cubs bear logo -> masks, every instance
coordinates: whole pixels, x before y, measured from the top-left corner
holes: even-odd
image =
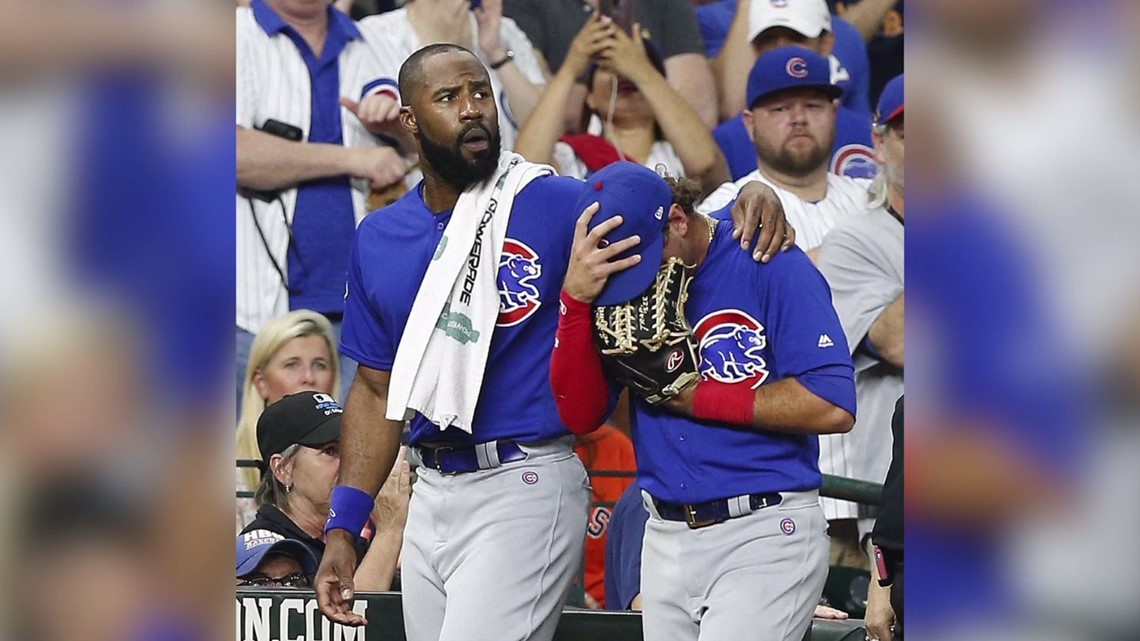
[[[694,333],[697,339],[702,378],[730,384],[747,384],[753,389],[758,387],[770,376],[762,352],[767,344],[763,326],[751,316],[741,310],[729,309],[711,313],[700,320],[694,327]]]
[[[541,304],[539,288],[532,282],[541,276],[542,268],[537,253],[524,243],[509,238],[505,240],[500,259],[497,279],[500,298],[500,307],[497,325],[507,327],[516,325],[530,317]]]
[[[861,178],[872,179],[878,173],[878,166],[873,155],[873,151],[866,145],[855,143],[842,146],[832,154],[831,169],[832,173],[853,178]]]

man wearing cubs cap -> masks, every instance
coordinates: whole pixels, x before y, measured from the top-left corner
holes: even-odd
[[[826,282],[799,248],[778,255],[762,266],[737,251],[726,224],[693,211],[699,188],[691,180],[659,179],[647,170],[617,167],[610,176],[600,171],[579,202],[594,219],[577,230],[561,298],[562,314],[551,362],[551,382],[562,420],[576,432],[601,425],[616,389],[604,370],[593,338],[592,305],[628,301],[655,282],[655,267],[675,257],[695,269],[684,311],[692,324],[701,378],[657,407],[638,397],[632,401],[639,484],[649,517],[644,540],[641,586],[644,638],[669,641],[733,641],[743,638],[800,641],[808,628],[827,575],[828,545],[825,520],[819,504],[818,434],[846,432],[854,424],[855,400],[852,363]]]
[[[711,60],[720,93],[721,118],[730,118],[745,107],[745,78],[757,57],[772,49],[789,45],[800,45],[811,49],[828,59],[831,79],[844,89],[843,105],[864,119],[869,119],[871,109],[868,99],[870,71],[865,42],[853,25],[832,14],[825,0],[741,0],[736,3],[735,11],[720,52]]]
[[[826,235],[838,222],[866,211],[868,180],[837,175],[829,171],[829,157],[834,146],[837,100],[843,91],[831,81],[827,60],[810,49],[797,46],[786,46],[767,52],[758,59],[749,77],[747,96],[749,108],[741,116],[754,146],[759,168],[733,183],[725,183],[708,197],[699,208],[700,213],[709,213],[723,207],[735,198],[741,186],[753,180],[764,182],[774,189],[784,205],[788,219],[797,230],[796,244],[811,256]]]
[[[830,149],[830,172],[855,178],[871,178],[876,170],[871,135],[871,115],[867,99],[866,55],[864,50],[861,82],[849,81],[845,72],[831,53],[840,43],[838,30],[833,34],[832,28],[841,24],[841,20],[830,15],[822,0],[788,0],[782,3],[769,0],[760,0],[752,3],[747,27],[751,48],[742,43],[736,46],[744,51],[733,57],[737,62],[723,72],[725,96],[722,103],[724,121],[714,129],[713,136],[725,157],[733,180],[740,179],[758,168],[751,130],[745,126],[743,113],[751,110],[748,85],[759,64],[759,59],[772,50],[794,45],[809,49],[828,60],[829,81],[841,89],[834,118],[834,140]],[[856,36],[858,49],[866,49],[862,40]],[[744,26],[736,26],[735,30],[744,31]]]

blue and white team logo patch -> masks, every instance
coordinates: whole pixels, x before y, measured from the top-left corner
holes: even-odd
[[[870,179],[874,178],[878,171],[878,167],[873,154],[873,150],[865,145],[856,143],[842,146],[833,153],[831,161],[831,172],[835,174],[849,177]]]
[[[539,476],[534,470],[528,470],[523,472],[521,477],[524,483],[528,485],[533,485],[537,484],[539,480]]]
[[[794,521],[790,518],[784,518],[780,523],[780,528],[782,532],[786,535],[791,536],[795,532],[796,526]]]
[[[694,333],[698,341],[699,369],[703,379],[729,384],[749,385],[753,389],[759,387],[768,377],[770,373],[762,354],[767,344],[764,327],[747,313],[737,309],[729,309],[710,313],[695,324]]]
[[[500,298],[500,308],[497,325],[503,327],[515,326],[528,318],[541,306],[540,291],[534,282],[542,275],[542,268],[538,254],[524,243],[509,238],[505,240],[500,259],[497,279]]]

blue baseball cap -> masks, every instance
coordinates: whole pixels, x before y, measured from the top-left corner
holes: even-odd
[[[805,87],[822,89],[833,99],[839,98],[843,92],[842,88],[831,82],[831,71],[828,59],[807,48],[793,45],[777,48],[762,54],[757,60],[750,73],[747,86],[747,103],[749,108],[753,107],[757,101],[771,94],[784,90]]]
[[[588,225],[590,230],[614,216],[621,215],[624,221],[604,238],[607,243],[617,242],[634,235],[641,236],[639,244],[617,256],[614,261],[638,254],[643,258],[635,266],[610,276],[605,287],[595,301],[594,305],[612,305],[626,302],[641,294],[652,284],[661,265],[664,247],[664,230],[668,220],[668,212],[672,203],[672,191],[664,179],[643,165],[626,161],[620,161],[607,166],[589,177],[575,206],[575,211],[580,213],[596,201],[601,206]]]
[[[311,576],[316,573],[318,564],[314,553],[301,541],[290,539],[269,530],[260,529],[237,535],[236,577],[241,578],[255,571],[265,557],[270,553],[285,554],[297,560],[305,574]]]
[[[904,75],[900,74],[887,83],[881,93],[878,102],[875,115],[875,123],[879,125],[885,125],[904,114]]]

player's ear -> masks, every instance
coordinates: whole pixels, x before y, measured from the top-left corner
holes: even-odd
[[[410,106],[405,105],[400,108],[399,115],[399,120],[402,126],[410,133],[414,135],[419,132],[417,120]]]
[[[680,205],[675,203],[670,206],[667,220],[670,230],[679,236],[683,237],[687,231],[689,220],[689,216]]]

